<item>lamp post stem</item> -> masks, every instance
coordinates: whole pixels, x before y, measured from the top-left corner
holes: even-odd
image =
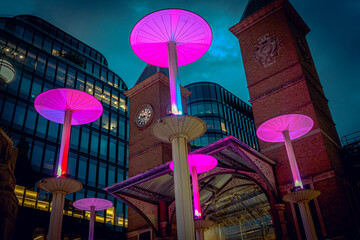
[[[194,207],[194,214],[196,218],[200,218],[202,217],[200,201],[199,192],[198,182],[197,171],[196,167],[193,166],[191,169],[192,171],[192,181],[193,189]]]
[[[183,113],[181,100],[180,87],[179,80],[178,67],[177,54],[176,43],[175,41],[171,41],[169,42],[168,43],[168,52],[169,78],[170,88],[171,108],[171,112],[175,115],[182,115]]]
[[[290,131],[286,130],[282,132],[284,140],[287,153],[291,170],[293,178],[295,185],[295,187],[298,187],[303,188],[303,186],[301,178],[297,164],[294,152],[290,138],[289,132]]]
[[[191,191],[189,173],[188,162],[187,139],[182,135],[176,136],[171,139],[172,147],[172,154],[174,165],[174,177],[175,199],[176,211],[177,233],[178,239],[195,240],[194,221],[192,207]]]
[[[95,212],[95,206],[91,206],[90,209],[90,216],[89,231],[89,235],[88,240],[93,240],[94,238],[94,226],[96,213]]]
[[[68,155],[69,151],[70,135],[71,131],[72,111],[68,108],[65,112],[64,122],[62,132],[61,145],[60,150],[59,159],[57,167],[57,176],[62,176],[60,175],[66,174],[67,168]]]

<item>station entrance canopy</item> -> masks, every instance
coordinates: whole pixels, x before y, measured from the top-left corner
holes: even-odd
[[[259,237],[269,239],[275,238],[275,230],[273,219],[275,213],[274,206],[279,200],[274,174],[274,168],[275,162],[264,156],[244,143],[232,136],[229,136],[214,143],[190,153],[191,154],[207,154],[215,157],[218,161],[217,167],[210,171],[198,175],[200,199],[204,217],[214,222],[213,227],[204,234],[211,239],[211,235],[223,235],[226,239],[255,238]],[[166,202],[167,208],[167,218],[171,227],[175,219],[175,199],[173,173],[169,166],[171,158],[168,162],[126,180],[105,188],[107,192],[126,203],[145,219],[152,228],[156,235],[160,236],[160,202]]]

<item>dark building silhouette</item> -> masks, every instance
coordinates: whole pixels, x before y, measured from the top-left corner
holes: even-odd
[[[96,221],[97,233],[107,238],[122,236],[127,224],[127,209],[124,204],[102,190],[105,187],[126,179],[128,170],[126,158],[127,154],[128,140],[127,126],[128,124],[127,99],[123,94],[127,87],[121,78],[108,68],[107,61],[101,53],[40,18],[26,15],[22,15],[11,18],[4,17],[0,18],[0,49],[6,59],[14,65],[16,72],[16,79],[11,85],[0,87],[0,124],[10,132],[15,145],[19,150],[19,154],[16,171],[18,182],[15,188],[15,193],[19,202],[19,211],[15,235],[16,239],[44,239],[48,227],[50,212],[51,195],[37,188],[35,182],[52,174],[58,157],[60,145],[61,126],[42,117],[35,110],[33,102],[40,93],[53,88],[72,88],[84,91],[94,96],[102,103],[104,110],[102,117],[90,124],[72,127],[69,153],[68,172],[72,178],[79,180],[84,186],[83,190],[66,196],[63,230],[62,234],[70,239],[86,238],[87,234],[89,214],[73,208],[71,203],[78,199],[92,197],[107,198],[113,202],[115,206],[106,211],[98,212]]]

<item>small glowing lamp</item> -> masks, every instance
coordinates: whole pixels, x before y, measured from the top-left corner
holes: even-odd
[[[15,70],[12,64],[4,59],[0,59],[0,86],[7,85],[11,83],[15,80]]]

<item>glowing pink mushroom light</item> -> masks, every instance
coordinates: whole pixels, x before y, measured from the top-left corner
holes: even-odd
[[[70,139],[71,125],[79,125],[89,123],[99,118],[103,111],[101,103],[94,97],[84,92],[73,89],[53,89],[42,93],[36,98],[34,104],[35,108],[40,115],[49,120],[57,123],[64,124],[63,128],[59,158],[56,173],[58,177],[66,174]]]
[[[212,41],[212,32],[210,27],[205,20],[195,13],[179,9],[165,9],[150,14],[141,19],[134,27],[131,33],[130,40],[131,47],[136,55],[144,61],[152,65],[162,67],[169,67],[169,75],[171,102],[171,110],[174,115],[182,115],[183,113],[181,101],[180,88],[178,73],[178,67],[189,64],[199,59],[206,53],[210,46]]]
[[[288,156],[291,170],[295,185],[295,189],[297,187],[303,188],[302,180],[300,175],[291,141],[300,137],[306,134],[312,129],[313,125],[313,120],[309,117],[304,115],[298,114],[290,114],[288,115],[284,115],[273,118],[265,122],[258,128],[257,132],[257,136],[262,140],[268,142],[284,142]]]
[[[200,154],[192,154],[188,155],[189,168],[189,172],[192,176],[193,191],[194,203],[194,214],[197,218],[201,218],[202,216],[199,193],[198,182],[197,174],[209,171],[217,166],[217,162],[216,158],[213,157],[208,155]],[[173,161],[172,161],[169,166],[172,171],[174,171],[174,166]]]

